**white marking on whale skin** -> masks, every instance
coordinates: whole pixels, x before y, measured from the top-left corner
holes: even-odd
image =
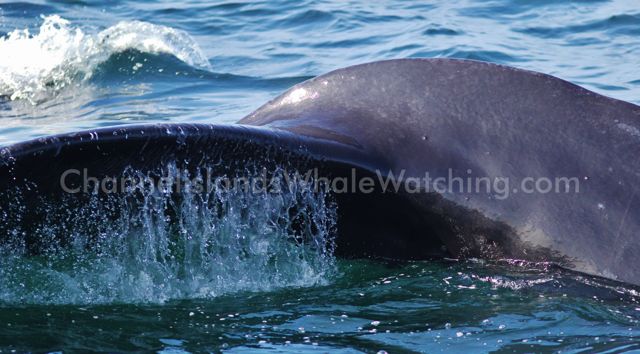
[[[617,275],[609,270],[607,269],[603,269],[601,272],[602,276],[613,280],[617,280],[619,279]]]
[[[536,227],[534,222],[530,221],[518,229],[517,233],[520,239],[520,241],[531,246],[538,247],[542,247],[551,248],[554,243],[550,236],[541,229]]]
[[[303,101],[309,99],[315,99],[318,95],[317,91],[312,93],[303,88],[299,88],[292,91],[286,96],[281,100],[280,105],[296,104]]]
[[[617,127],[622,130],[639,139],[640,139],[640,129],[637,128],[633,126],[623,123],[617,123]]]

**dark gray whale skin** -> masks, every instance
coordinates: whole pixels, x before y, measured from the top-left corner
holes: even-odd
[[[304,136],[343,142],[365,151],[367,156],[375,156],[381,170],[407,171],[407,176],[423,176],[426,170],[433,176],[445,176],[451,168],[461,177],[469,169],[473,176],[505,177],[514,183],[528,177],[577,177],[580,181],[578,193],[513,193],[502,201],[489,194],[467,193],[444,193],[439,198],[409,197],[423,209],[441,215],[448,231],[440,236],[453,256],[498,257],[556,261],[571,269],[640,285],[640,106],[605,97],[551,76],[488,63],[443,59],[421,60],[394,60],[361,65],[335,71],[300,84],[267,104],[239,122],[285,130]]]
[[[608,98],[551,76],[483,62],[443,59],[407,59],[371,63],[341,69],[301,83],[232,126],[184,125],[154,125],[112,128],[52,137],[7,147],[1,152],[0,185],[8,187],[17,181],[34,180],[44,194],[57,194],[59,187],[50,182],[66,168],[88,165],[99,174],[119,174],[126,166],[149,167],[166,159],[189,159],[199,162],[211,154],[236,163],[262,155],[291,163],[300,169],[318,165],[326,175],[343,176],[354,166],[362,175],[374,176],[376,171],[409,177],[447,177],[450,172],[459,177],[509,178],[509,196],[492,191],[462,190],[359,194],[337,195],[340,213],[338,250],[344,255],[378,256],[405,259],[428,258],[443,250],[444,256],[461,258],[514,259],[555,263],[566,268],[640,286],[640,106]],[[525,178],[575,178],[580,182],[576,192],[524,193],[518,189]]]

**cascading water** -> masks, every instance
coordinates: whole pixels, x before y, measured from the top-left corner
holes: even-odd
[[[172,299],[213,297],[235,291],[260,291],[291,286],[300,287],[326,283],[335,268],[333,235],[335,230],[336,209],[326,192],[315,190],[313,184],[290,180],[285,184],[284,172],[278,171],[272,175],[272,182],[287,186],[276,193],[269,189],[257,190],[246,185],[213,184],[204,190],[195,187],[203,179],[171,164],[164,169],[164,183],[158,187],[143,184],[130,185],[121,193],[108,196],[92,194],[82,206],[68,200],[47,203],[41,207],[51,219],[41,222],[31,233],[37,236],[37,252],[24,245],[25,231],[15,231],[13,241],[4,243],[0,260],[0,301],[8,303],[75,304],[150,302],[157,303]],[[150,180],[149,175],[136,171],[128,171],[126,175],[139,181]],[[174,186],[183,183],[178,194]]]

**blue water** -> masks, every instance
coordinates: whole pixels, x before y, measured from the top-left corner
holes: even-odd
[[[176,2],[172,1],[62,1],[0,2],[0,138],[0,146],[49,134],[106,126],[150,122],[192,122],[233,123],[294,84],[343,66],[385,59],[415,57],[440,57],[484,60],[551,74],[611,97],[640,104],[640,3],[636,0],[528,1],[524,0],[368,1]],[[540,266],[489,265],[479,262],[422,262],[393,265],[362,261],[330,260],[331,269],[314,269],[323,279],[310,279],[296,263],[281,283],[273,288],[254,277],[225,278],[224,291],[217,295],[197,296],[198,292],[173,287],[163,299],[125,291],[109,296],[109,285],[86,279],[110,275],[103,269],[63,270],[68,264],[53,268],[51,260],[19,260],[9,265],[0,261],[0,350],[37,351],[131,351],[192,352],[213,351],[250,352],[261,348],[285,352],[341,350],[345,352],[449,352],[575,352],[640,350],[640,310],[637,290]],[[145,284],[154,293],[159,285],[153,282]],[[266,267],[258,276],[273,276]],[[235,288],[234,281],[253,279]]]
[[[57,15],[69,21],[69,30],[78,29],[90,36],[122,22],[143,21],[181,31],[190,36],[211,67],[188,65],[172,56],[137,52],[143,39],[129,46],[130,50],[120,54],[115,53],[85,68],[87,49],[62,54],[70,61],[79,59],[71,66],[95,73],[89,80],[74,79],[64,90],[37,88],[43,102],[34,105],[23,100],[0,103],[0,145],[42,135],[99,126],[160,121],[234,122],[293,84],[337,68],[375,60],[412,57],[447,57],[485,60],[548,73],[584,86],[602,94],[633,102],[640,102],[640,11],[636,0],[602,1],[540,1],[508,0],[464,1],[388,1],[384,2],[344,1],[205,2],[201,1],[174,2],[122,1],[104,3],[91,1],[31,2],[8,2],[0,5],[0,35],[19,29],[28,29],[32,35],[38,34],[45,16]],[[16,89],[2,88],[2,82],[24,71],[20,66],[3,66],[3,61],[24,62],[25,57],[45,57],[51,47],[36,55],[22,47],[16,58],[0,60],[0,94],[11,95]],[[37,81],[50,84],[51,78],[29,72],[27,83],[19,82],[18,89]],[[44,46],[67,41],[58,34],[44,41]],[[7,57],[10,46],[0,46],[0,57]],[[74,75],[74,68],[62,68],[68,71],[63,81]],[[132,70],[136,63],[144,64],[137,70]]]

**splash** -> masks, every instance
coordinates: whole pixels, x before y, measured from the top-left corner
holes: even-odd
[[[57,92],[69,86],[79,85],[90,78],[98,66],[108,60],[110,56],[128,50],[134,50],[151,54],[166,54],[174,56],[183,62],[198,69],[209,70],[210,64],[196,42],[185,32],[168,27],[137,21],[121,22],[96,34],[85,33],[82,29],[73,27],[70,22],[57,15],[43,16],[43,22],[37,34],[31,34],[28,29],[14,30],[0,40],[0,96],[6,96],[13,100],[24,99],[34,104],[47,99]]]
[[[327,194],[305,185],[296,185],[279,193],[257,192],[240,187],[229,188],[218,186],[204,192],[186,184],[179,194],[170,189],[149,189],[133,187],[125,193],[105,199],[95,195],[81,205],[65,202],[48,203],[43,207],[51,219],[42,221],[27,235],[17,230],[12,233],[14,242],[5,240],[0,252],[0,302],[11,303],[63,304],[128,303],[161,303],[172,299],[209,298],[239,291],[265,291],[285,287],[303,287],[326,283],[335,269],[334,246],[335,208]],[[190,178],[189,172],[168,165],[165,180],[199,181],[201,177]],[[24,240],[30,236],[37,241],[39,251],[28,250]],[[126,175],[145,180],[147,175],[130,170]]]

